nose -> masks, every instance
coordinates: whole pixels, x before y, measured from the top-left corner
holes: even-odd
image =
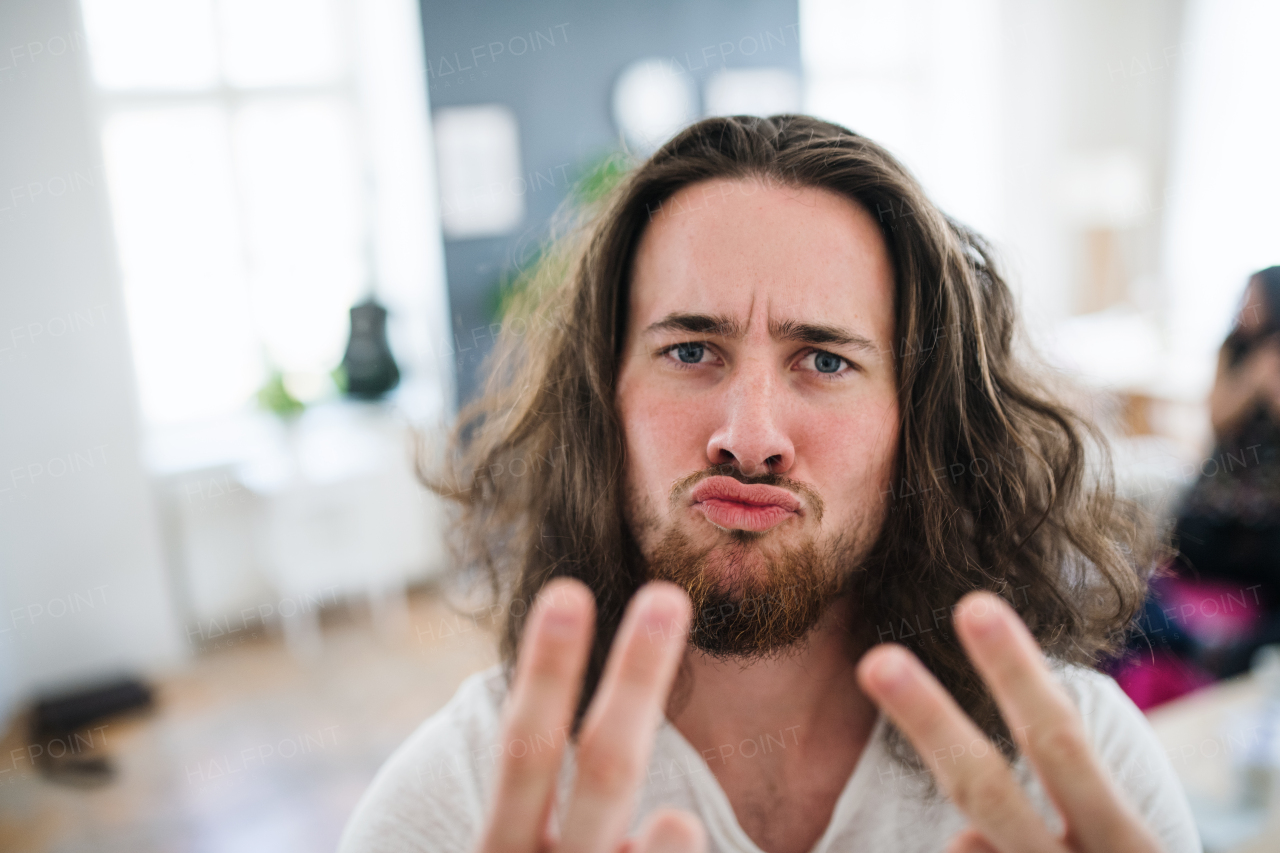
[[[724,392],[720,425],[712,433],[707,446],[707,457],[711,465],[735,465],[745,476],[752,477],[769,473],[784,474],[794,465],[795,447],[782,425],[785,388],[769,364],[760,362],[743,362],[728,380]]]

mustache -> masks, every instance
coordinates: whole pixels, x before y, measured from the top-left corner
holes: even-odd
[[[696,484],[709,477],[718,476],[730,477],[745,485],[765,485],[786,489],[802,496],[807,510],[812,513],[815,522],[820,522],[823,516],[825,505],[817,491],[807,484],[780,474],[769,473],[753,476],[747,476],[735,465],[726,463],[693,472],[679,479],[672,485],[670,495],[670,508],[672,512],[677,510],[684,497]]]

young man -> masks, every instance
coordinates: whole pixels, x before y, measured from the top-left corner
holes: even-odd
[[[1013,356],[1013,302],[979,238],[937,212],[899,163],[869,140],[807,116],[711,118],[685,130],[630,176],[592,225],[563,282],[529,288],[540,301],[508,324],[487,397],[462,418],[459,445],[465,553],[490,571],[506,605],[505,668],[474,676],[383,768],[346,829],[342,851],[666,851],[1196,851],[1200,844],[1172,770],[1143,718],[1109,679],[1085,667],[1122,632],[1139,605],[1154,544],[1084,458],[1088,428],[1046,394]]]

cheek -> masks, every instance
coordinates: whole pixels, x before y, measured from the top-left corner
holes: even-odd
[[[828,502],[828,512],[844,520],[866,514],[890,487],[898,445],[897,403],[874,407],[862,406],[852,415],[846,411],[838,415],[817,418],[813,421],[808,451],[810,470],[821,493]]]
[[[628,491],[629,511],[665,516],[671,486],[677,479],[705,466],[705,434],[700,445],[697,437],[702,434],[698,422],[699,407],[666,391],[649,386],[639,377],[622,375],[619,381],[617,395],[618,414],[625,447],[625,475]]]
[[[705,465],[705,448],[708,433],[700,422],[699,415],[703,408],[686,400],[674,399],[671,394],[635,387],[620,401],[619,412],[624,433],[629,469],[636,469],[634,474],[649,483],[670,485],[675,479]]]

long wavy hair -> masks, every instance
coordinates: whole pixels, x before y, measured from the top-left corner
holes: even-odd
[[[596,595],[598,623],[578,716],[592,697],[625,606],[645,579],[645,566],[623,515],[624,440],[615,405],[615,382],[626,324],[632,259],[647,222],[681,188],[715,178],[767,181],[787,186],[824,188],[853,200],[878,220],[895,274],[895,361],[901,418],[898,455],[886,523],[854,582],[858,649],[886,639],[909,646],[981,728],[1011,756],[1016,750],[992,700],[955,638],[948,614],[962,594],[981,587],[1005,595],[1050,656],[1088,666],[1113,649],[1141,606],[1158,539],[1133,506],[1116,498],[1106,446],[1097,430],[1060,402],[1015,347],[1016,305],[984,239],[934,207],[910,173],[881,146],[838,125],[800,115],[713,117],[686,128],[628,175],[576,232],[560,242],[522,304],[512,307],[489,360],[486,391],[459,416],[444,476],[423,472],[435,489],[456,500],[459,563],[489,579],[503,611],[501,650],[508,667],[515,661],[529,604],[550,578],[580,578]]]

